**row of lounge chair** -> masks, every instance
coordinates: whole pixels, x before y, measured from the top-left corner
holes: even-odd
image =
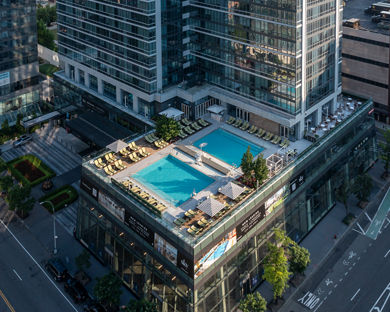
[[[156,141],[155,140],[154,144],[156,147],[160,149],[165,147],[169,145],[169,143],[168,143],[162,139],[160,139]]]
[[[113,175],[122,170],[126,168],[126,167],[122,162],[122,160],[116,160],[111,166],[111,164],[106,166],[103,168],[107,175]]]
[[[153,207],[153,209],[161,213],[166,209],[167,209],[167,207],[157,199],[156,199],[151,195],[147,192],[143,190],[136,185],[132,183],[133,182],[129,180],[125,180],[121,182],[129,192],[146,202]]]
[[[118,152],[123,156],[126,156],[135,151],[139,150],[140,148],[141,147],[137,146],[135,142],[132,142],[128,144],[129,145]]]
[[[265,130],[261,128],[257,128],[257,127],[253,125],[251,126],[248,122],[237,119],[233,117],[231,117],[225,122],[227,123],[241,129],[241,130],[246,131],[251,134],[253,134],[260,138],[261,138],[281,147],[287,147],[291,144],[287,138],[283,138],[279,136]]]
[[[145,136],[145,140],[149,143],[151,144],[160,139],[153,133],[150,134]]]

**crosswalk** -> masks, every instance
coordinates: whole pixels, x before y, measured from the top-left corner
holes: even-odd
[[[55,140],[53,136],[48,135],[40,136],[33,134],[33,141],[17,148],[10,146],[8,150],[4,151],[1,156],[5,161],[9,161],[17,157],[27,154],[32,154],[38,157],[43,161],[59,175],[60,175],[72,169],[81,164],[81,156],[65,148],[62,144]]]
[[[73,231],[76,225],[77,218],[77,214],[78,200],[77,200],[67,207],[62,209],[58,212],[56,214],[56,218],[57,222],[61,224],[66,231],[71,235],[73,235]],[[78,181],[72,184],[72,185],[79,193],[79,186],[80,182]]]

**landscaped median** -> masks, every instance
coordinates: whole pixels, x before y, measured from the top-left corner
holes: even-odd
[[[52,204],[54,207],[55,212],[74,202],[78,197],[78,194],[75,188],[74,188],[70,185],[65,185],[44,196],[39,199],[39,203],[40,201],[44,207],[45,207],[51,214],[53,209]]]
[[[15,179],[22,183],[24,186],[29,185],[32,187],[39,184],[45,180],[53,177],[57,174],[41,160],[37,157],[31,154],[27,154],[19,157],[8,162],[7,163],[8,168]]]

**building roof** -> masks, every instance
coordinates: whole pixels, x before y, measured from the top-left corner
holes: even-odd
[[[176,119],[180,117],[185,113],[182,111],[172,107],[170,107],[165,110],[159,113],[161,115],[165,115],[166,117]]]

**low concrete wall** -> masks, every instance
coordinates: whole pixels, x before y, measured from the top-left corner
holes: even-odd
[[[59,58],[58,53],[51,50],[39,44],[38,45],[38,56],[48,62],[52,65],[59,67]]]

